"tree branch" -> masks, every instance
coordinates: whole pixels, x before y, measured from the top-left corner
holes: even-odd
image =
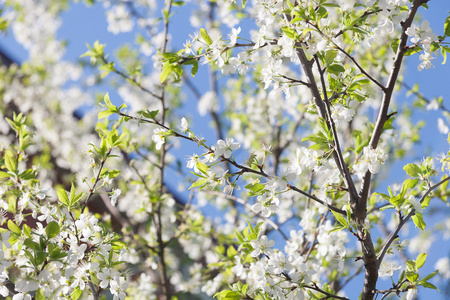
[[[342,176],[349,191],[350,195],[354,196],[349,198],[356,200],[357,198],[357,193],[355,185],[348,168],[345,162],[342,154],[334,120],[333,121],[330,105],[330,99],[328,99],[327,91],[325,82],[324,73],[320,66],[320,62],[317,55],[314,56],[316,63],[320,76],[324,98],[325,105],[330,127],[331,128],[334,140],[334,148],[336,153],[337,159],[336,163],[340,163],[341,176]]]
[[[308,60],[304,51],[306,45],[301,42],[296,42],[295,46],[297,48],[296,52],[301,64],[303,71],[306,75],[308,86],[310,90],[313,97],[314,102],[317,108],[319,116],[326,120],[327,120],[327,111],[325,103],[323,100],[316,82],[312,68],[314,61],[312,60]],[[347,182],[346,178],[347,177],[343,176],[344,179],[348,188],[351,201],[355,202],[359,199],[355,188],[354,191],[351,187],[351,181]],[[333,157],[338,167],[341,174],[345,174],[336,152],[333,152]],[[291,20],[291,16],[285,13],[284,16],[289,23]],[[326,91],[324,89],[324,94]]]

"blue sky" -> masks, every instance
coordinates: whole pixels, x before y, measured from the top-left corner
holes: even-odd
[[[124,34],[114,35],[106,31],[107,26],[102,5],[98,4],[93,7],[88,8],[83,4],[78,3],[73,5],[68,12],[63,13],[63,23],[58,33],[58,37],[68,41],[68,45],[65,60],[78,60],[80,55],[87,50],[86,43],[92,44],[97,40],[108,45],[106,51],[112,51],[122,45],[124,40],[131,42],[135,41],[134,34]],[[450,107],[450,102],[445,97],[450,95],[450,63],[441,66],[442,56],[435,61],[435,68],[418,72],[416,67],[419,63],[418,55],[406,58],[405,73],[405,82],[411,85],[419,83],[421,93],[431,99],[436,96],[444,96],[444,106]],[[438,111],[422,113],[414,115],[414,120],[424,119],[428,121],[428,125],[422,130],[422,141],[420,146],[416,148],[416,153],[408,157],[406,162],[420,160],[426,153],[431,154],[447,152],[449,147],[446,140],[446,136],[438,133],[436,121],[442,114]],[[420,10],[423,18],[429,20],[431,26],[439,36],[443,33],[443,23],[450,10],[450,0],[434,0],[429,2],[429,10]],[[189,13],[181,13],[182,9],[176,9],[181,12],[176,15],[175,22],[171,26],[174,43],[172,43],[173,48],[179,49],[193,30],[190,26],[186,26],[189,18]],[[28,54],[22,47],[15,42],[11,33],[7,36],[0,36],[0,47],[18,61],[26,60]],[[443,247],[435,247],[430,250],[427,270],[431,272],[436,258],[448,255],[449,247],[448,240],[435,244]],[[399,162],[392,167],[388,179],[403,179],[405,175],[402,169],[405,162]],[[412,101],[413,97],[406,98],[404,89],[396,96],[400,103],[406,101]],[[437,293],[421,292],[421,295],[429,295],[437,300]],[[188,146],[189,151],[195,151],[196,146]],[[448,213],[448,208],[442,205],[444,213]],[[428,223],[433,224],[432,220],[425,218]],[[200,121],[197,127],[201,127],[202,123]],[[188,152],[184,155],[193,154]]]

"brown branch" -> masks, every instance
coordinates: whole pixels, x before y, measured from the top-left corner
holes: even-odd
[[[352,56],[334,42],[331,40],[332,44],[333,42],[334,47],[340,51],[350,59],[360,71],[363,74],[370,80],[378,86],[384,91],[385,87],[368,73],[362,67]],[[317,25],[310,22],[311,21],[306,21],[307,24],[309,24],[315,28],[322,36],[328,40],[330,38],[322,32]]]
[[[333,41],[335,48],[342,52],[342,53],[350,59],[359,70],[362,74],[363,74],[370,80],[378,86],[381,90],[385,91],[386,87],[384,86],[377,80],[373,77],[367,72],[363,69],[361,65],[356,61],[354,57],[353,57],[335,43]]]
[[[383,97],[379,113],[374,130],[369,143],[369,147],[372,149],[376,149],[383,130],[384,125],[388,118],[388,110],[396,82],[400,71],[408,37],[406,31],[411,25],[418,8],[421,4],[427,2],[423,0],[414,0],[412,4],[408,15],[404,23],[402,23],[402,31],[399,45],[394,62],[393,66]],[[362,180],[359,196],[361,200],[361,206],[366,207],[369,189],[370,189],[371,175],[370,171],[367,171]],[[358,217],[365,219],[365,211],[361,211],[362,214]]]
[[[317,291],[327,296],[325,297],[327,298],[320,298],[323,299],[327,299],[331,298],[345,300],[349,300],[349,298],[338,296],[327,292],[321,289],[316,285],[318,284],[312,283],[315,284],[311,286],[309,285],[305,285],[302,287]]]
[[[341,151],[340,143],[338,137],[335,124],[332,115],[330,105],[330,101],[327,94],[324,73],[320,66],[320,62],[317,55],[314,56],[316,63],[320,76],[324,98],[325,105],[330,127],[331,128],[334,140],[334,148],[336,153],[337,159],[336,163],[340,163],[341,176],[342,176],[345,182],[346,186],[349,190],[350,195],[353,195],[352,199],[357,199],[357,193],[355,185],[348,168],[344,160],[343,155]]]
[[[362,300],[369,300],[373,299],[378,277],[378,270],[379,264],[370,234],[364,230],[363,223],[367,214],[367,201],[371,180],[371,172],[367,171],[362,180],[359,196],[359,200],[353,210],[356,219],[358,224],[358,231],[362,239],[361,243],[365,268],[365,278],[362,296]],[[411,6],[407,17],[404,23],[402,23],[402,30],[398,49],[396,55],[391,73],[389,77],[387,85],[383,90],[384,93],[381,106],[377,120],[369,145],[370,149],[376,149],[385,123],[388,119],[388,110],[396,82],[400,71],[408,37],[405,30],[410,27],[420,5],[427,1],[422,0],[414,0]]]
[[[162,203],[160,200],[157,205],[156,214],[157,223],[155,221],[157,241],[159,250],[158,252],[159,262],[162,279],[162,290],[166,300],[170,300],[172,295],[172,287],[167,272],[167,268],[165,258],[165,249],[166,245],[162,238],[162,220],[161,215]],[[164,28],[164,37],[161,48],[161,52],[164,53],[167,47],[170,13],[172,4],[172,0],[165,0],[165,7]],[[164,176],[165,166],[166,144],[163,144],[161,148],[159,169],[160,171],[158,193],[161,196],[164,192]],[[165,87],[164,85],[160,97],[162,109],[161,114],[162,115],[161,124],[165,123],[166,112],[165,95]]]
[[[102,170],[106,162],[106,161],[112,150],[112,148],[110,148],[106,154],[104,158],[102,158],[98,172],[96,178],[92,187],[90,187],[89,194],[85,202],[82,207],[82,209],[81,211],[83,212],[89,202],[91,198],[95,192],[95,188],[99,181]]]
[[[315,201],[323,205],[328,207],[329,209],[338,213],[344,216],[346,216],[346,212],[332,205],[326,203],[325,201],[321,200],[315,196],[307,193],[307,192],[304,191],[299,189],[296,187],[289,184],[287,186],[291,189],[309,198],[310,199]]]

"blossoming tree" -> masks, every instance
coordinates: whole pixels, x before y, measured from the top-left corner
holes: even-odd
[[[0,185],[1,206],[0,295],[14,299],[98,299],[102,297],[149,299],[294,299],[384,299],[397,295],[410,299],[426,289],[436,290],[435,278],[450,279],[449,258],[443,257],[435,267],[428,262],[426,250],[415,255],[403,229],[410,225],[414,243],[432,242],[434,234],[448,236],[450,219],[436,214],[440,202],[447,202],[450,153],[426,157],[418,163],[411,154],[422,133],[422,123],[412,124],[412,111],[439,110],[446,119],[449,112],[442,98],[429,99],[420,93],[418,86],[408,88],[417,98],[401,107],[393,99],[399,87],[408,87],[402,77],[402,67],[408,56],[420,56],[419,71],[426,72],[440,53],[444,60],[450,50],[445,41],[450,35],[450,16],[443,21],[438,36],[427,21],[415,17],[428,7],[427,0],[348,0],[158,1],[102,0],[110,33],[134,32],[137,43],[121,47],[114,56],[102,39],[88,46],[79,63],[63,60],[65,43],[56,38],[62,12],[75,4],[65,1],[1,0],[0,30],[10,31],[30,55],[20,66],[5,58],[0,69],[1,152]],[[172,25],[184,11],[190,14],[191,35],[181,48],[172,37],[178,29]],[[387,176],[397,161],[403,163],[402,182]],[[439,224],[425,224],[428,214],[442,218]],[[94,105],[82,114],[78,109],[81,104]],[[448,134],[444,119],[439,119],[440,130]],[[386,276],[392,278],[389,284],[378,279]],[[96,1],[86,1],[87,8]]]

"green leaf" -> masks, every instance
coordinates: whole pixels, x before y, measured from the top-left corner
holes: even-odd
[[[98,113],[98,120],[100,120],[113,114],[114,114],[114,112],[107,110],[105,110]]]
[[[423,231],[425,229],[426,225],[426,223],[424,222],[422,214],[418,214],[416,211],[416,213],[412,218],[415,225]]]
[[[248,0],[243,0],[242,3],[242,8],[245,8],[247,1]]]
[[[0,171],[0,178],[9,178],[13,176],[13,175],[10,174],[6,172]]]
[[[401,193],[404,196],[408,190],[413,188],[418,184],[419,180],[420,179],[406,179],[403,184],[402,186]]]
[[[5,154],[5,165],[8,170],[13,173],[16,173],[17,169],[17,162],[12,151],[9,149],[8,149]]]
[[[23,227],[23,232],[27,237],[31,237],[32,229],[26,224],[24,224]]]
[[[422,253],[418,255],[416,259],[416,267],[419,269],[423,266],[426,260],[427,256],[427,254],[426,253]]]
[[[183,1],[175,1],[171,4],[174,6],[178,6],[176,7],[181,6],[185,5],[185,2]]]
[[[26,240],[25,238],[24,245],[27,247],[36,251],[41,251],[41,247],[40,244],[34,241],[31,238],[27,238]]]
[[[431,273],[424,277],[421,281],[425,281],[423,282],[427,281],[432,278],[436,275],[437,275],[437,274],[439,270],[435,270],[435,271]]]
[[[248,284],[247,282],[246,284],[244,284],[241,290],[243,294],[247,294]]]
[[[225,290],[215,294],[213,297],[216,298],[216,297],[220,300],[239,300],[243,297],[241,297],[241,293],[229,290]]]
[[[390,197],[389,195],[382,193],[380,193],[376,192],[372,194],[377,195],[378,195],[382,197],[384,200],[389,201]]]
[[[416,266],[415,261],[411,260],[408,260],[406,263],[406,270],[408,271],[412,271],[416,270]]]
[[[331,65],[334,61],[337,55],[337,50],[331,50],[326,52],[324,59],[326,66],[327,66]]]
[[[418,165],[414,164],[410,163],[412,164],[407,164],[407,165],[403,167],[404,171],[406,172],[408,176],[415,177],[419,177],[419,176],[421,173],[421,169]]]
[[[160,110],[155,110],[151,111],[147,110],[146,112],[142,112],[142,116],[149,118],[154,120],[156,117],[159,111]]]
[[[67,206],[69,206],[69,198],[66,191],[63,189],[59,189],[57,192],[58,197],[59,201],[60,201]]]
[[[419,282],[418,285],[420,285],[426,288],[437,290],[439,289],[436,286],[429,282]]]
[[[343,226],[338,224],[338,225],[329,231],[328,232],[329,234],[333,232],[335,232],[346,229],[348,227]]]
[[[228,258],[232,258],[233,259],[237,254],[238,256],[238,253],[234,247],[233,246],[229,246],[227,249],[227,256]]]
[[[210,178],[204,178],[200,179],[193,183],[188,189],[189,191],[192,188],[198,187],[202,188],[203,187],[208,183],[209,179]]]
[[[208,45],[210,45],[214,42],[212,40],[205,29],[203,28],[201,28],[200,31],[200,35]]]
[[[7,225],[9,230],[14,233],[18,235],[21,235],[22,232],[19,226],[15,224],[12,220],[8,220],[8,221]]]
[[[197,169],[203,173],[204,175],[208,175],[208,167],[204,164],[201,162],[197,162],[196,165]]]
[[[445,21],[444,26],[444,35],[446,36],[450,36],[450,16],[448,16]]]
[[[407,279],[411,282],[416,282],[419,276],[418,274],[413,271],[407,271],[406,274]]]
[[[198,69],[198,61],[195,61],[197,62],[193,64],[191,71],[191,76],[194,77],[195,77],[196,73],[197,75]]]
[[[163,67],[163,69],[161,73],[160,74],[160,82],[163,83],[165,82],[174,69],[174,67],[172,63],[166,62]]]
[[[38,289],[40,290],[37,290],[34,296],[34,299],[37,300],[46,300],[46,298],[42,289]]]
[[[71,299],[74,300],[75,300],[79,299],[83,292],[78,286],[76,289],[75,288],[71,295]]]
[[[292,38],[290,39],[295,39],[297,34],[297,33],[293,28],[286,26],[284,27],[281,28],[281,29],[287,37]]]
[[[71,189],[69,195],[69,205],[72,206],[73,204],[74,199],[76,195],[76,190],[72,181],[71,185]]]
[[[327,70],[330,74],[331,73],[338,75],[340,73],[341,73],[345,72],[345,68],[341,65],[338,64],[334,64],[329,66],[328,65]]]
[[[26,170],[19,175],[19,179],[20,178],[24,180],[30,180],[35,178],[35,176],[33,170],[29,169],[27,170]]]
[[[403,203],[405,200],[405,198],[400,194],[396,195],[395,197],[391,197],[389,200],[390,203],[396,207],[400,207]]]
[[[250,196],[255,196],[263,194],[265,191],[265,185],[260,183],[256,183],[254,184],[249,184],[244,187],[248,190],[249,197]]]
[[[240,232],[235,229],[234,231],[235,233],[236,238],[241,244],[245,242],[244,237]]]
[[[117,110],[117,107],[113,105],[111,101],[110,100],[109,93],[107,92],[104,97],[104,99],[103,99],[105,103],[107,108],[111,111],[113,111],[113,112]]]
[[[55,222],[52,222],[48,223],[46,228],[45,230],[48,238],[50,239],[58,235],[60,231],[60,226]]]
[[[348,227],[348,223],[345,217],[342,215],[334,211],[331,211],[334,216],[339,223],[346,228]]]

